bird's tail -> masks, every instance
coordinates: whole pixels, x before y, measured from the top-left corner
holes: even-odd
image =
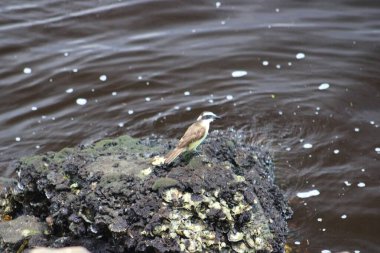
[[[170,152],[165,156],[165,160],[164,162],[165,164],[169,164],[174,161],[177,157],[185,151],[185,148],[176,148]]]

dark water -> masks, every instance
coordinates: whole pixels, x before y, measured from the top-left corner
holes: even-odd
[[[277,181],[288,197],[295,212],[294,219],[290,221],[291,232],[288,242],[295,252],[380,252],[380,70],[380,2],[375,0],[291,1],[258,0],[226,1],[113,1],[109,0],[89,1],[40,0],[30,1],[7,1],[0,2],[0,176],[9,177],[14,173],[8,164],[18,157],[89,143],[100,138],[128,133],[134,136],[143,136],[152,133],[178,138],[187,126],[205,109],[222,115],[224,119],[213,125],[214,129],[236,128],[249,131],[252,143],[258,143],[272,151],[277,163]],[[297,193],[311,191],[320,195],[299,199]],[[78,105],[78,98],[86,98],[86,104]]]

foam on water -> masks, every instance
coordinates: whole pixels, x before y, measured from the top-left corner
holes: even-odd
[[[85,105],[87,103],[87,99],[83,98],[78,98],[76,101],[77,104],[80,105]]]
[[[264,66],[268,66],[269,64],[269,62],[265,60],[265,61],[262,62],[263,67]]]
[[[362,188],[366,186],[364,182],[360,182],[356,185],[360,188]]]
[[[303,148],[308,149],[312,148],[314,146],[310,143],[305,143],[303,146]]]
[[[231,95],[227,95],[226,98],[228,100],[232,100],[233,98],[233,96]]]
[[[25,67],[23,71],[25,75],[26,74],[31,74],[32,73],[32,69],[28,67]]]
[[[375,150],[376,153],[379,154],[380,154],[380,147],[376,147]]]
[[[304,59],[305,58],[305,54],[301,52],[296,54],[296,59]]]
[[[189,91],[185,91],[184,94],[185,96],[189,96],[190,94],[190,92]]]
[[[351,183],[347,181],[344,181],[344,184],[347,186],[351,186]]]
[[[325,90],[329,88],[330,86],[330,84],[328,83],[323,83],[319,85],[318,89],[321,90]]]
[[[103,76],[102,74],[99,78],[99,80],[105,82],[107,80],[107,76],[103,74]]]
[[[36,106],[32,106],[31,109],[32,111],[36,111],[38,108]]]
[[[238,70],[234,71],[231,73],[232,77],[237,78],[242,77],[246,75],[247,75],[247,71],[243,70]]]
[[[75,90],[72,88],[68,88],[70,89],[66,89],[66,93],[71,93]]]
[[[20,137],[16,137],[15,140],[16,142],[20,142],[21,140],[21,138]]]
[[[130,109],[129,111],[128,109],[128,114],[131,115],[135,112],[134,111]]]
[[[145,100],[146,101],[148,102],[152,100],[151,99],[150,97],[146,97]]]
[[[307,198],[320,195],[320,194],[319,190],[313,189],[315,190],[311,190],[306,192],[299,192],[297,193],[297,197],[302,198]]]

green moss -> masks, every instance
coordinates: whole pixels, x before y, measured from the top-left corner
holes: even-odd
[[[172,187],[178,185],[179,182],[176,180],[172,178],[168,178],[164,177],[166,178],[160,178],[155,181],[152,187],[152,189],[156,191],[157,190]]]
[[[65,160],[66,160],[67,157],[74,152],[74,148],[65,148],[63,149],[58,152],[54,154],[53,161],[51,161],[58,164],[61,163]]]
[[[200,168],[204,166],[202,160],[200,156],[196,156],[194,157],[189,161],[188,166],[193,169],[195,169]]]
[[[43,156],[37,155],[36,156],[32,156],[20,158],[20,162],[26,165],[26,167],[31,166],[33,166],[37,170],[41,172],[44,172],[48,170],[48,168],[47,163],[43,161]]]
[[[148,147],[144,145],[138,143],[138,139],[132,137],[127,135],[124,135],[114,139],[105,139],[97,142],[91,146],[83,150],[83,152],[90,154],[95,154],[107,152],[113,153],[118,152],[118,153],[122,152],[135,153],[147,152],[158,151],[158,147]]]

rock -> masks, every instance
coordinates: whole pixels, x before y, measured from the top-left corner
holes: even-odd
[[[41,222],[39,222],[37,218],[33,216],[23,215],[13,220],[5,222],[0,222],[0,249],[2,249],[6,252],[19,252],[20,248],[22,250],[26,245],[28,241],[31,237],[37,237],[43,235],[44,231],[46,230],[46,226]]]
[[[283,252],[287,228],[286,219],[290,218],[291,212],[280,190],[274,184],[274,167],[270,154],[255,146],[244,144],[244,134],[233,130],[212,132],[203,145],[200,154],[187,153],[170,165],[156,166],[151,163],[157,160],[157,155],[162,155],[172,148],[172,142],[152,136],[138,140],[127,136],[101,141],[89,146],[72,149],[68,148],[56,153],[50,152],[45,155],[22,158],[16,165],[18,174],[17,185],[0,194],[0,213],[15,217],[20,213],[26,213],[47,224],[49,235],[42,240],[33,240],[24,247],[38,246],[59,247],[81,245],[93,252],[188,252]],[[0,250],[7,250],[14,245],[4,244]]]
[[[82,247],[67,247],[65,248],[56,249],[48,248],[37,248],[30,251],[30,253],[90,253],[88,250]]]

